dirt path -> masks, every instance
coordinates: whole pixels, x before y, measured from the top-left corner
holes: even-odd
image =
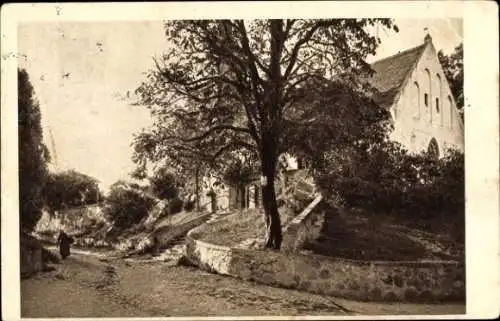
[[[61,264],[56,266],[57,270],[39,275],[33,278],[21,281],[21,317],[155,317],[178,316],[208,316],[307,315],[384,314],[457,314],[466,312],[462,305],[424,305],[363,303],[325,297],[304,292],[271,287],[204,272],[195,268],[157,262],[150,263],[107,259],[75,253]]]

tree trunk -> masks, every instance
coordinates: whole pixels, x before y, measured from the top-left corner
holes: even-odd
[[[200,194],[199,177],[199,167],[197,167],[195,173],[195,185],[196,203],[196,209],[199,213],[200,209]]]
[[[274,181],[268,178],[267,184],[263,187],[262,191],[263,195],[263,205],[265,213],[266,231],[266,236],[265,241],[266,247],[278,250],[280,249],[282,241],[282,237],[281,222],[276,200],[276,196],[275,192]]]
[[[240,185],[239,188],[239,197],[238,199],[240,204],[240,209],[243,210],[246,208],[245,203],[245,187],[244,185]]]
[[[262,201],[264,209],[266,228],[265,244],[267,248],[271,248],[277,250],[281,249],[282,237],[281,222],[276,199],[275,186],[274,184],[276,172],[276,166],[277,158],[273,157],[274,153],[264,151],[262,154],[262,171],[266,179],[266,183],[262,189]]]

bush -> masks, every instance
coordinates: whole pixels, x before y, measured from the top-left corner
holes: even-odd
[[[362,153],[355,153],[337,162],[332,162],[316,171],[316,182],[326,199],[331,201],[335,194],[339,195],[344,205],[366,209],[372,213],[383,212],[396,212],[410,214],[415,217],[424,218],[434,217],[438,215],[449,215],[455,217],[465,214],[464,175],[464,153],[452,150],[447,151],[446,157],[436,160],[426,154],[418,155],[410,155],[397,144],[389,143],[379,148]]]
[[[168,206],[168,214],[171,215],[181,212],[183,207],[183,202],[182,200],[178,198],[173,198],[175,199],[170,200]]]
[[[155,199],[145,194],[143,191],[131,188],[129,186],[122,184],[114,184],[111,188],[109,195],[106,200],[106,205],[104,211],[109,220],[114,221],[114,225],[119,228],[126,228],[138,223],[145,217],[155,204]]]

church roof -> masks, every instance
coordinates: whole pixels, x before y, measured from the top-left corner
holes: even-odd
[[[371,85],[375,88],[377,92],[373,98],[381,107],[388,108],[393,105],[394,101],[412,70],[421,56],[427,44],[422,44],[422,45],[415,47],[385,58],[375,62],[370,65],[374,72],[374,73],[368,80]]]

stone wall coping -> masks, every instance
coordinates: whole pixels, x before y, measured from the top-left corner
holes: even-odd
[[[315,198],[301,213],[294,218],[292,220],[285,228],[284,231],[288,230],[289,227],[293,225],[297,225],[301,223],[304,219],[304,218],[308,216],[311,212],[322,199],[322,195],[320,194],[315,197]]]
[[[223,246],[211,243],[210,243],[196,239],[191,236],[190,236],[192,240],[193,240],[200,245],[201,245],[207,248],[220,250],[223,251],[230,251],[234,249],[232,248],[227,246]]]

